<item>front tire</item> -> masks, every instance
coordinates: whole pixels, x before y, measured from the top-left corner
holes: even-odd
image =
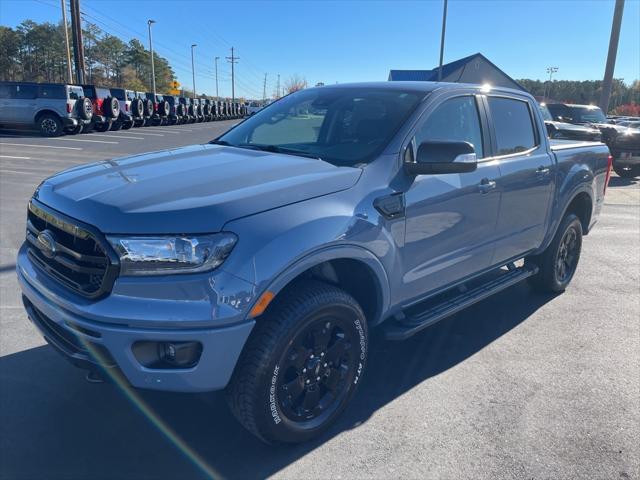
[[[245,428],[267,443],[295,443],[309,440],[325,431],[343,411],[355,393],[365,369],[368,345],[367,325],[362,309],[353,297],[339,288],[319,282],[306,282],[280,294],[265,314],[257,319],[255,327],[243,351],[226,392],[227,400],[234,415]]]
[[[529,279],[532,285],[537,291],[552,293],[559,293],[564,292],[574,276],[580,258],[583,232],[582,224],[576,215],[570,213],[565,216],[558,229],[551,243],[543,253],[537,256],[528,258],[527,262],[533,263],[539,267],[539,272]]]

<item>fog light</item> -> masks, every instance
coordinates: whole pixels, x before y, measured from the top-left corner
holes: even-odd
[[[132,347],[132,351],[135,357],[140,364],[147,368],[158,369],[177,369],[192,368],[199,362],[202,351],[202,343],[193,341],[185,342],[168,342],[140,341],[134,343]]]
[[[201,350],[201,344],[198,342],[162,342],[158,344],[158,352],[160,360],[179,367],[187,368],[195,365],[200,356]]]

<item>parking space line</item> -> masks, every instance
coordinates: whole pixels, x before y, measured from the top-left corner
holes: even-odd
[[[93,143],[114,144],[118,144],[119,142],[112,141],[94,140],[86,139],[82,139],[62,138],[58,137],[54,139],[56,140],[65,141],[88,142]]]
[[[159,136],[164,136],[164,134],[157,134],[146,132],[136,132],[137,135],[142,135]]]
[[[13,156],[5,155],[1,155],[0,153],[0,158],[18,159],[23,159],[27,160],[31,159],[31,157]]]
[[[99,134],[95,134],[91,136],[97,136],[112,137],[128,139],[144,140],[144,138],[142,137],[127,136],[123,135],[115,134],[117,135]]]
[[[4,145],[13,146],[27,147],[34,148],[45,148],[58,149],[79,150],[83,150],[83,148],[79,147],[64,147],[60,146],[40,145],[27,144],[15,143],[10,143],[0,142],[0,146]]]
[[[180,132],[179,131],[175,131],[166,129],[163,129],[153,128],[154,131],[166,133],[176,134],[180,134]]]

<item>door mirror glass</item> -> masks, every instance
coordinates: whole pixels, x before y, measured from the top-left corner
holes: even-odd
[[[405,162],[405,170],[410,174],[415,175],[460,173],[475,171],[477,167],[477,157],[473,146],[468,142],[458,142],[428,141],[420,144],[416,157],[416,162]]]

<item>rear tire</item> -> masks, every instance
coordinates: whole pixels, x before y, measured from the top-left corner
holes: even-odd
[[[534,257],[526,258],[527,263],[533,263],[539,267],[539,272],[534,276],[529,278],[531,285],[538,291],[550,293],[559,293],[564,292],[574,276],[580,257],[582,242],[582,225],[578,217],[571,213],[565,216],[558,229],[551,243],[544,252]]]
[[[36,122],[41,134],[46,137],[55,137],[60,136],[64,133],[62,123],[59,117],[54,114],[47,113],[39,116]]]
[[[640,175],[640,167],[635,165],[630,166],[626,166],[616,165],[615,162],[613,168],[616,174],[622,178],[633,178]]]
[[[234,415],[245,428],[267,443],[295,443],[309,440],[325,431],[345,409],[355,392],[364,372],[367,353],[367,325],[362,309],[353,297],[337,287],[319,282],[306,282],[280,294],[265,314],[257,319],[256,325],[243,351],[226,392],[227,400]]]

